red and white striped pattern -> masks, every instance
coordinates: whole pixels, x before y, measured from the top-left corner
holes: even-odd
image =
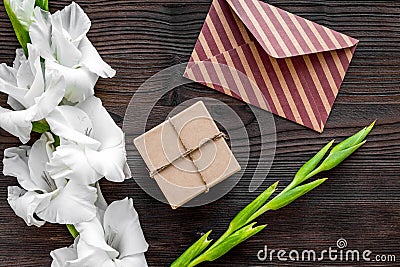
[[[202,29],[185,73],[186,77],[266,110],[317,131],[322,132],[357,45],[357,40],[257,0],[214,0]],[[244,73],[249,80],[243,78],[237,71]],[[226,65],[232,68],[226,68],[221,65]]]

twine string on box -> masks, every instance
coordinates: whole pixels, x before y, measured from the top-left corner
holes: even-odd
[[[150,177],[153,178],[157,174],[158,174],[172,165],[177,161],[187,157],[189,157],[191,161],[195,167],[206,187],[206,189],[205,193],[209,192],[209,188],[206,181],[202,175],[199,168],[196,164],[191,156],[192,153],[199,150],[202,147],[207,144],[211,142],[213,142],[221,138],[223,138],[227,139],[227,136],[222,132],[217,133],[217,134],[210,138],[203,139],[198,146],[188,149],[183,142],[176,128],[176,127],[170,118],[168,118],[168,121],[176,133],[178,137],[178,138],[185,150],[185,152],[168,163],[150,172]]]

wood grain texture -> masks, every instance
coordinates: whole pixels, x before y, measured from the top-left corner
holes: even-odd
[[[400,261],[400,136],[400,1],[292,0],[270,0],[269,3],[359,39],[360,43],[323,134],[319,134],[275,116],[278,140],[275,160],[263,187],[277,180],[287,183],[303,163],[325,143],[333,138],[341,140],[377,118],[377,124],[366,145],[335,170],[323,175],[329,178],[327,183],[288,207],[259,218],[260,222],[269,224],[265,230],[247,242],[237,247],[217,262],[206,266],[396,266],[400,264],[371,262],[350,263],[325,261],[317,263],[259,262],[256,253],[266,245],[272,249],[311,249],[320,250],[336,246],[336,240],[342,237],[347,240],[349,249],[370,250],[375,254],[395,254]],[[118,71],[114,79],[100,79],[95,91],[110,112],[114,113],[120,124],[132,95],[146,79],[165,68],[188,60],[212,0],[189,1],[185,0],[123,0],[109,1],[77,0],[93,21],[89,37],[106,61]],[[202,233],[212,228],[215,236],[221,233],[235,214],[260,192],[248,193],[250,176],[246,175],[232,191],[223,198],[207,206],[173,211],[166,205],[151,198],[131,180],[122,184],[102,183],[104,194],[109,202],[133,196],[150,249],[147,254],[149,266],[167,266]],[[46,224],[43,228],[27,227],[13,212],[7,202],[7,186],[16,184],[15,178],[0,176],[0,266],[49,266],[51,261],[49,254],[51,250],[69,245],[72,241],[64,226]],[[156,108],[170,109],[185,100],[200,96],[214,97],[235,107],[246,121],[246,129],[257,139],[257,123],[245,104],[199,85],[191,84],[176,89],[161,100]],[[0,7],[0,62],[11,64],[18,44],[3,7]],[[0,159],[5,148],[18,145],[18,140],[0,130]],[[50,1],[51,11],[59,10],[70,2],[64,1]],[[252,150],[256,156],[258,143],[254,142]],[[0,104],[5,105],[6,97],[1,95]],[[153,120],[160,119],[154,111]],[[252,167],[257,161],[250,161]]]

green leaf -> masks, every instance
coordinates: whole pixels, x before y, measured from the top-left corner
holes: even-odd
[[[52,135],[54,139],[54,144],[53,142],[54,147],[56,147],[60,146],[60,137],[51,132]]]
[[[375,124],[375,120],[372,124],[350,137],[346,139],[334,147],[329,154],[327,158],[323,161],[319,167],[310,173],[307,177],[308,178],[317,174],[323,171],[327,171],[332,169],[338,165],[342,162],[347,158],[366,142],[364,140],[371,131]]]
[[[50,127],[45,120],[40,121],[32,122],[32,131],[38,133],[42,134],[43,133],[48,132],[50,131]]]
[[[303,182],[321,171],[331,169],[339,164],[365,143],[364,139],[369,134],[375,124],[373,122],[370,126],[365,128],[361,131],[337,145],[329,154],[317,169],[315,169],[332,145],[333,141],[329,143],[323,148],[310,160],[300,168],[291,184],[266,204],[264,204],[276,189],[276,183],[265,191],[251,203],[244,208],[232,221],[227,231],[210,247],[187,265],[175,265],[175,267],[179,266],[186,267],[192,267],[206,261],[212,261],[217,259],[225,254],[234,247],[262,230],[266,225],[253,228],[255,223],[244,226],[235,231],[241,225],[246,225],[265,212],[269,210],[277,210],[286,206],[305,194],[322,184],[326,179],[320,179],[304,185],[299,185]],[[245,218],[248,218],[245,223],[244,220]]]
[[[334,140],[333,140],[326,145],[312,158],[302,166],[296,174],[294,178],[292,183],[289,185],[287,190],[289,190],[295,187],[303,182],[309,178],[311,178],[312,177],[308,176],[316,167],[320,162],[323,158],[334,142]]]
[[[60,146],[60,137],[51,132],[51,131],[50,127],[46,121],[46,120],[42,119],[44,120],[33,122],[32,123],[32,131],[38,133],[42,134],[48,132],[50,132],[52,135],[54,139],[54,141],[53,145],[56,147]]]
[[[296,187],[277,196],[269,202],[266,205],[269,211],[270,210],[277,210],[286,206],[305,194],[317,187],[327,180],[326,178],[322,179],[319,179],[310,183]]]
[[[229,227],[232,232],[242,227],[246,224],[249,223],[248,219],[264,204],[275,191],[277,186],[279,182],[276,182],[268,188],[249,204],[240,212],[239,212],[231,222]]]
[[[204,252],[204,253],[197,258],[192,261],[187,267],[192,267],[206,261],[213,261],[221,257],[231,250],[231,249],[259,232],[264,229],[267,225],[256,226],[258,227],[252,227],[257,223],[255,222],[242,228],[232,234],[217,246]],[[186,266],[185,264],[180,266]]]
[[[208,247],[212,240],[208,240],[208,236],[210,235],[211,231],[210,231],[205,234],[190,247],[177,259],[171,264],[171,267],[179,267],[188,266],[191,261],[200,254]]]
[[[22,25],[13,11],[10,4],[9,0],[4,0],[4,6],[12,24],[15,34],[25,53],[27,56],[28,51],[27,50],[27,44],[31,42],[29,34],[29,30],[27,29]]]
[[[35,6],[37,6],[46,11],[49,11],[48,2],[48,0],[36,0],[35,2]]]
[[[348,148],[344,150],[340,150],[329,154],[327,158],[323,161],[316,171],[316,172],[327,171],[332,169],[338,165],[342,162],[352,154],[360,147],[367,142],[365,141],[362,142],[352,147]]]
[[[375,120],[372,124],[367,127],[366,127],[357,133],[350,137],[346,139],[337,145],[332,149],[331,153],[334,153],[343,150],[353,147],[358,144],[362,142],[369,133],[370,133],[373,128],[375,124]]]

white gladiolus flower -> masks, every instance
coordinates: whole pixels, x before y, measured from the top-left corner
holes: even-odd
[[[137,213],[133,206],[132,199],[127,198],[123,200],[114,202],[105,210],[103,215],[100,213],[97,218],[89,222],[85,222],[74,225],[80,234],[76,239],[74,245],[67,248],[63,248],[50,252],[53,259],[51,267],[80,267],[84,266],[113,267],[141,267],[147,266],[146,260],[144,254],[148,249],[148,245],[146,242],[142,231]]]
[[[13,12],[18,20],[21,24],[21,25],[27,29],[29,29],[29,27],[31,23],[34,9],[35,5],[35,0],[5,0],[10,7]]]
[[[53,180],[45,169],[46,164],[52,156],[54,149],[54,140],[51,134],[45,133],[39,140],[35,142],[32,148],[25,146],[14,148],[6,149],[4,155],[4,175],[8,175],[16,177],[21,187],[11,186],[8,189],[8,201],[11,207],[17,215],[23,219],[29,225],[41,226],[46,222],[65,224],[72,224],[81,222],[91,220],[96,216],[96,208],[94,204],[97,198],[97,191],[95,187],[84,185],[65,179]]]
[[[51,15],[37,7],[35,8],[33,21],[30,28],[30,35],[32,43],[40,52],[41,57],[45,58],[46,69],[53,70],[60,70],[66,81],[66,90],[65,99],[70,102],[75,103],[83,101],[88,97],[94,94],[94,86],[99,76],[106,78],[113,77],[116,73],[108,64],[104,62],[94,47],[86,36],[90,28],[91,24],[90,20],[78,4],[73,3],[63,9]]]
[[[19,48],[12,68],[4,64],[0,64],[0,91],[9,95],[8,103],[15,111],[0,107],[0,127],[18,137],[23,144],[29,141],[32,128],[31,122],[40,120],[44,118],[59,104],[63,97],[65,92],[65,84],[63,79],[57,71],[51,70],[47,70],[45,74],[42,68],[38,51],[28,43],[29,59],[26,58],[22,49]]]
[[[59,106],[46,118],[52,132],[60,137],[61,144],[54,153],[47,167],[47,169],[53,179],[58,180],[59,178],[68,177],[72,180],[85,184],[92,184],[104,177],[108,180],[115,182],[121,182],[131,177],[131,173],[126,161],[125,140],[124,134],[121,129],[117,126],[98,98],[92,96],[76,106]]]

